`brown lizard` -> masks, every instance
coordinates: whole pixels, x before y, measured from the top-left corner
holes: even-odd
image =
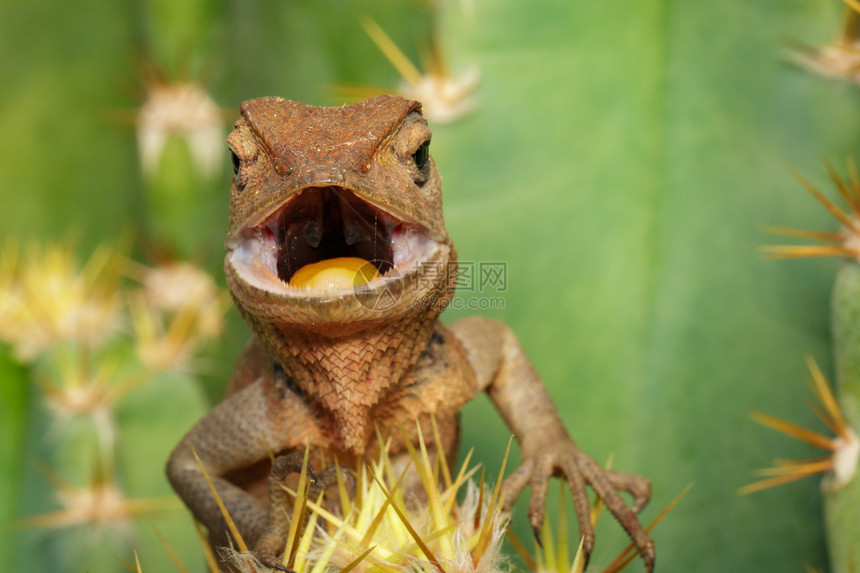
[[[242,535],[266,564],[274,565],[282,544],[284,498],[280,482],[295,466],[292,453],[310,446],[313,466],[334,459],[345,465],[376,454],[375,430],[392,437],[392,456],[405,455],[400,430],[437,421],[441,444],[429,439],[428,447],[454,461],[458,444],[460,407],[485,390],[521,444],[521,465],[502,485],[508,509],[526,486],[532,487],[528,515],[535,532],[541,527],[549,477],[562,475],[570,484],[586,556],[594,545],[586,486],[592,487],[628,533],[651,572],[655,559],[654,543],[635,517],[650,499],[650,484],[646,478],[602,468],[573,444],[543,384],[511,331],[503,323],[485,318],[467,318],[445,327],[437,317],[453,296],[457,255],[442,218],[440,177],[428,150],[431,134],[418,102],[382,95],[357,104],[334,108],[312,107],[279,98],[261,98],[245,102],[228,140],[234,166],[225,267],[227,281],[236,305],[256,336],[238,363],[226,398],[191,429],[171,455],[166,471],[175,490],[219,546],[229,543],[227,528],[193,453],[199,456]],[[372,262],[382,275],[361,286],[333,289],[300,289],[288,283],[297,270],[310,263],[347,255]],[[632,493],[633,505],[629,507],[618,491]],[[418,439],[415,428],[407,438]]]

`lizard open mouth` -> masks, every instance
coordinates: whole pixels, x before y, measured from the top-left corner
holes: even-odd
[[[257,225],[246,229],[231,256],[233,264],[246,277],[262,283],[257,285],[270,290],[280,290],[284,287],[297,288],[291,281],[298,271],[312,264],[346,257],[366,261],[374,266],[379,278],[373,278],[371,282],[405,274],[428,255],[438,243],[429,237],[420,225],[403,221],[361,199],[354,193],[343,187],[330,186],[305,188]]]

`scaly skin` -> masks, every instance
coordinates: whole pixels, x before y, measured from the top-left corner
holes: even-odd
[[[441,443],[434,443],[431,431],[422,432],[430,449],[454,461],[458,445],[459,412],[464,403],[485,390],[520,443],[522,464],[503,484],[507,507],[530,485],[529,520],[537,532],[542,522],[549,477],[562,475],[570,484],[587,555],[594,545],[586,487],[591,486],[629,534],[651,572],[655,561],[654,544],[635,517],[650,498],[650,484],[645,478],[604,469],[581,452],[568,435],[546,389],[511,331],[503,323],[483,318],[463,319],[446,328],[437,318],[453,294],[457,256],[442,220],[440,179],[432,159],[425,153],[431,136],[418,103],[393,96],[382,96],[341,108],[315,108],[277,98],[263,98],[243,103],[241,116],[228,139],[237,173],[233,180],[225,272],[234,301],[256,337],[238,364],[226,399],[192,428],[172,453],[166,470],[173,487],[219,546],[229,541],[226,525],[192,452],[200,457],[243,536],[266,563],[274,563],[283,538],[285,496],[278,494],[284,474],[294,469],[296,456],[283,457],[310,446],[313,466],[335,459],[346,465],[376,454],[375,429],[392,438],[392,456],[405,455],[398,428],[407,428],[409,440],[417,439],[416,421],[427,430],[432,416],[439,426]],[[302,264],[345,254],[380,260],[377,266],[387,275],[360,288],[335,291],[303,291],[286,285],[290,277]],[[633,494],[632,508],[619,496],[619,490]],[[270,453],[280,456],[271,468]]]

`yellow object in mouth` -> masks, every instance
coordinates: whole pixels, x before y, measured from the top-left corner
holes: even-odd
[[[364,284],[378,277],[379,273],[373,264],[363,259],[355,257],[338,257],[305,265],[296,272],[289,281],[290,286],[297,288],[319,290],[350,289]]]

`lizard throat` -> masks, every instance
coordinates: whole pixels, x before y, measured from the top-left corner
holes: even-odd
[[[312,402],[318,410],[319,420],[329,420],[331,435],[338,449],[362,457],[374,440],[376,424],[374,413],[380,408],[385,409],[391,399],[390,392],[399,395],[404,380],[427,346],[436,325],[436,315],[428,314],[415,317],[405,317],[363,332],[361,337],[334,338],[304,329],[283,329],[272,337],[271,350],[281,366],[306,396],[313,397]]]

